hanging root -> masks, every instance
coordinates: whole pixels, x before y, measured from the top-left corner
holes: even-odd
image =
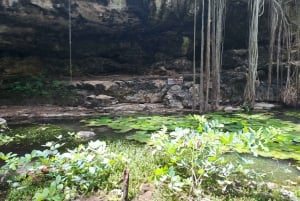
[[[294,85],[288,85],[284,87],[281,91],[281,96],[283,103],[289,106],[294,106],[294,108],[297,104],[297,87]]]

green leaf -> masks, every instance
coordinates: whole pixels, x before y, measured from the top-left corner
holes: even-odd
[[[159,168],[155,169],[154,174],[156,176],[161,176],[168,173],[168,167],[162,167],[164,168]]]
[[[33,196],[34,201],[41,201],[46,200],[49,194],[49,189],[47,188],[45,188],[41,191],[39,191],[35,193],[34,198]]]
[[[95,175],[96,169],[95,167],[89,167],[89,173],[93,175],[94,173]]]

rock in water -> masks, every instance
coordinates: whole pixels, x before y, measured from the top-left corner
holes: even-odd
[[[7,121],[5,119],[1,118],[0,119],[0,131],[3,131],[1,130],[7,129]]]
[[[79,131],[78,133],[77,131],[76,137],[82,140],[87,140],[92,138],[96,136],[95,132],[91,131]]]

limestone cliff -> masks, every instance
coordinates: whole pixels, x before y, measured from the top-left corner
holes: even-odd
[[[36,73],[44,70],[58,74],[68,74],[69,43],[68,16],[69,1],[71,3],[72,47],[74,72],[82,74],[123,73],[143,73],[151,71],[150,65],[154,67],[157,62],[171,61],[180,58],[192,59],[193,26],[193,18],[194,0],[59,0],[0,0],[0,74]],[[238,49],[247,48],[248,39],[247,32],[248,27],[247,12],[247,0],[228,0],[225,40],[225,49]],[[198,26],[201,22],[201,16],[198,16]],[[198,45],[200,40],[198,33]],[[293,19],[298,20],[296,15]],[[266,33],[268,29],[263,29]]]

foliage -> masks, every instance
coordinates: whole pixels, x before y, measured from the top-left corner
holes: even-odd
[[[14,140],[14,137],[9,136],[4,134],[4,131],[8,129],[6,124],[0,124],[0,146],[5,145],[6,145]]]
[[[23,79],[19,79],[10,83],[7,83],[1,87],[5,89],[1,92],[4,97],[7,96],[11,96],[15,97],[16,96],[20,96],[24,98],[41,98],[66,99],[75,98],[76,96],[74,89],[70,86],[67,86],[63,81],[55,80],[48,78],[45,75],[41,74],[39,75],[27,77]]]
[[[157,167],[155,163],[155,159],[151,153],[152,151],[152,147],[143,144],[131,142],[122,141],[110,142],[109,150],[117,154],[122,154],[127,160],[127,166],[130,170],[129,194],[129,197],[132,198],[136,196],[140,192],[139,188],[142,184],[150,182],[150,177],[154,171]],[[119,174],[115,174],[110,176],[115,178],[116,180],[121,178],[123,176]]]
[[[244,104],[240,106],[243,111],[247,113],[250,113],[253,109],[251,105],[252,104],[246,103],[244,103]]]
[[[274,136],[273,141],[270,141],[265,145],[268,149],[268,151],[259,151],[258,154],[262,156],[269,157],[274,157],[280,159],[293,159],[299,162],[300,160],[300,151],[299,147],[300,137],[300,125],[295,120],[294,122],[289,120],[284,116],[282,118],[281,114],[277,114],[275,112],[271,113],[257,113],[253,114],[249,113],[245,114],[241,113],[212,113],[207,115],[209,119],[219,120],[223,122],[225,131],[234,132],[244,129],[248,129],[251,127],[254,131],[258,131],[262,128],[268,129],[268,127],[272,127],[271,132],[279,133]],[[287,114],[293,115],[293,113],[288,112]],[[294,116],[295,119],[298,116]]]
[[[244,122],[241,130],[229,130],[227,123],[222,124],[217,120],[209,120],[199,115],[185,117],[185,121],[181,122],[188,129],[172,127],[173,123],[169,126],[175,129],[169,133],[166,127],[158,132],[153,134],[149,144],[143,144],[119,141],[115,142],[109,142],[110,146],[106,146],[106,142],[96,141],[91,141],[86,145],[80,145],[74,149],[60,153],[62,144],[51,142],[45,144],[46,149],[41,151],[34,150],[30,153],[20,157],[13,153],[0,154],[0,159],[4,160],[5,164],[0,170],[0,175],[4,175],[5,180],[9,185],[9,192],[6,199],[11,201],[22,200],[72,200],[79,196],[96,191],[107,193],[115,189],[121,189],[120,182],[124,167],[128,167],[130,171],[129,197],[133,199],[139,192],[138,187],[142,184],[154,181],[163,198],[170,200],[186,200],[209,195],[213,197],[217,196],[215,200],[226,199],[242,200],[247,197],[255,200],[258,196],[261,200],[267,190],[251,183],[258,175],[252,170],[245,168],[245,160],[232,160],[226,156],[230,153],[251,153],[255,155],[265,152],[269,149],[267,145],[280,137],[280,130],[271,127],[263,129],[252,129]],[[63,137],[59,136],[55,140],[62,140]],[[144,125],[140,121],[138,126]],[[143,132],[148,132],[144,128]]]
[[[14,139],[15,138],[5,135],[4,135],[0,133],[0,146],[5,145],[13,141]]]
[[[126,162],[126,159],[120,154],[114,154],[107,149],[105,142],[97,141],[92,141],[86,146],[81,145],[74,149],[61,154],[58,150],[58,148],[63,145],[49,142],[45,146],[49,148],[42,151],[33,150],[31,154],[27,154],[21,157],[16,157],[16,154],[1,154],[0,158],[7,163],[1,168],[0,174],[4,174],[8,175],[7,181],[11,188],[17,188],[20,190],[29,186],[22,186],[23,181],[31,177],[32,180],[38,181],[45,179],[51,183],[47,186],[35,192],[32,200],[69,200],[74,199],[75,195],[90,192],[97,189],[111,189],[116,186],[117,181],[110,179],[110,175],[115,172],[122,172]],[[20,168],[25,169],[20,174]]]
[[[237,113],[221,113],[211,113],[206,115],[208,119],[214,119],[210,122],[222,122],[223,124],[222,130],[231,133],[243,130],[258,134],[265,133],[264,129],[269,129],[268,133],[274,137],[273,140],[264,145],[267,149],[258,151],[257,154],[268,157],[273,157],[281,159],[293,159],[300,162],[300,149],[298,148],[300,140],[300,125],[296,122],[287,121],[283,119],[280,119],[276,113]],[[118,133],[127,133],[126,139],[135,140],[141,142],[145,142],[149,141],[151,135],[150,134],[162,128],[163,124],[167,127],[169,131],[174,131],[176,127],[191,128],[197,129],[198,123],[197,119],[193,116],[189,115],[185,116],[136,116],[114,117],[107,116],[85,120],[82,121],[89,127],[108,126]]]
[[[295,110],[296,111],[288,111],[284,112],[284,116],[285,115],[289,117],[293,117],[299,119],[300,119],[300,112]]]
[[[169,130],[173,130],[177,127],[193,127],[198,125],[197,121],[191,116],[177,117],[179,116],[153,116],[129,116],[115,117],[115,118],[107,116],[103,117],[95,118],[85,120],[81,120],[88,126],[93,127],[107,126],[113,130],[118,133],[133,133],[133,135],[128,136],[127,139],[131,139],[136,140],[142,142],[146,142],[150,139],[151,133],[161,129],[165,125]]]
[[[40,201],[45,200],[56,201],[60,201],[64,200],[64,196],[61,192],[63,191],[63,187],[64,187],[62,183],[62,179],[60,175],[58,175],[55,179],[55,181],[52,181],[49,187],[47,187],[38,191],[34,194],[33,200]],[[69,194],[67,195],[71,197],[76,195],[71,195],[71,196]]]
[[[231,152],[249,152],[256,155],[258,151],[267,149],[264,145],[273,139],[274,133],[268,129],[256,132],[251,129],[240,132],[222,132],[223,125],[215,121],[207,121],[204,117],[194,116],[199,120],[199,124],[197,128],[198,132],[194,130],[177,128],[168,135],[166,127],[153,135],[150,142],[154,147],[153,153],[156,158],[156,163],[159,168],[155,170],[153,178],[159,189],[163,189],[163,196],[172,197],[172,200],[179,200],[184,198],[178,198],[178,193],[190,197],[201,197],[203,193],[214,192],[217,194],[225,194],[238,195],[240,191],[245,178],[251,179],[255,178],[256,174],[250,170],[244,169],[242,165],[230,162],[224,158],[225,154]]]

